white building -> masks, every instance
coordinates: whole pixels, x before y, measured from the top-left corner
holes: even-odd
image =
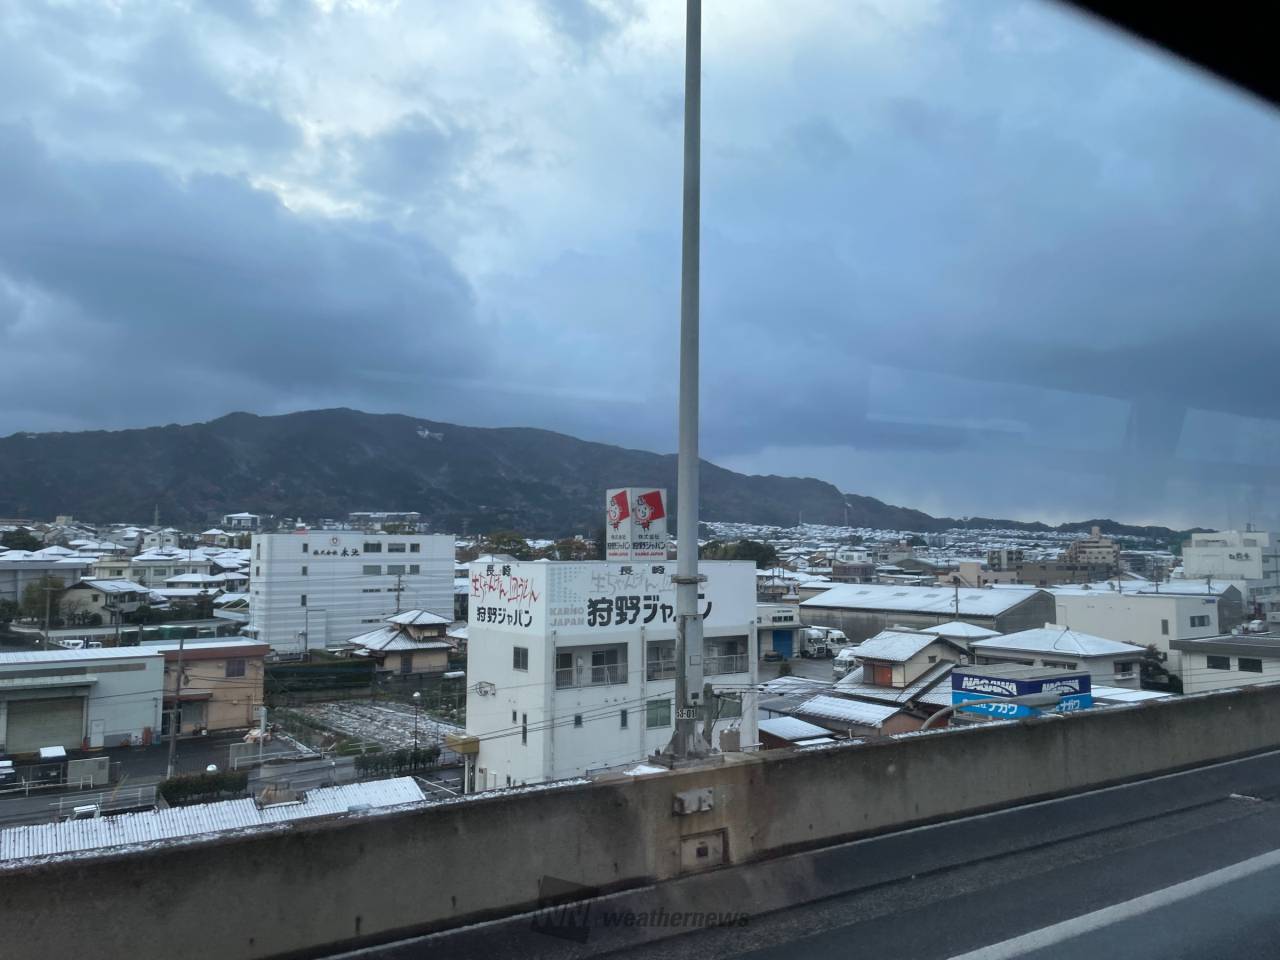
[[[89,749],[147,742],[160,731],[164,655],[156,650],[138,647],[0,653],[0,754],[29,754],[47,746],[61,746],[68,750]]]
[[[1026,630],[970,643],[970,649],[977,664],[1011,663],[1062,670],[1087,670],[1092,678],[1105,685],[1136,687],[1140,684],[1140,662],[1144,654],[1142,647],[1080,632],[1050,622],[1042,628]]]
[[[673,734],[676,638],[674,564],[663,562],[534,562],[472,565],[469,600],[467,728],[472,789],[478,790],[564,778],[643,759],[667,746]],[[737,727],[741,745],[756,743],[754,707],[742,701],[757,679],[755,568],[750,562],[705,562],[699,568],[707,578],[700,602],[704,620],[703,673],[718,693],[715,705],[720,717],[713,731],[713,745],[719,748],[721,732]]]
[[[1244,686],[1280,680],[1280,634],[1237,634],[1174,642],[1174,646],[1181,654],[1178,671],[1184,694],[1199,693],[1222,688]]]
[[[452,620],[454,543],[450,535],[400,535],[301,530],[290,533],[254,535],[251,548],[251,622],[243,633],[268,644],[278,653],[342,647],[352,637],[380,626],[387,617],[406,609],[426,610]]]
[[[1171,645],[1172,641],[1217,636],[1225,633],[1241,621],[1244,613],[1240,592],[1230,584],[1215,584],[1210,590],[1204,583],[1174,581],[1166,584],[1153,584],[1139,590],[1117,589],[1115,583],[1099,586],[1050,588],[1057,604],[1056,623],[1076,631],[1145,647],[1152,645],[1167,656],[1172,670],[1180,655]]]
[[[258,530],[261,524],[261,516],[246,512],[240,512],[222,516],[221,527],[228,531],[242,532]]]
[[[1280,534],[1247,530],[1243,532],[1227,531],[1195,534],[1183,547],[1182,577],[1189,580],[1228,580],[1245,582],[1244,597],[1251,618],[1256,615],[1280,624]]]

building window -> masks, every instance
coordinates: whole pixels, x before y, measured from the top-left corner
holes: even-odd
[[[1190,623],[1192,627],[1206,627],[1209,625],[1210,619],[1208,615],[1197,615],[1190,617]]]
[[[1243,672],[1263,673],[1262,660],[1258,658],[1246,658],[1242,657],[1238,659],[1238,669]]]
[[[300,607],[307,607],[307,595],[303,594],[304,595],[300,595]]]
[[[261,576],[260,567],[261,566],[255,566],[254,576]]]
[[[574,727],[579,727],[579,728],[583,726],[583,714],[574,714]]]
[[[521,729],[522,745],[527,745],[527,736],[528,732],[527,717],[527,713],[521,715]]]
[[[406,544],[401,542],[391,542],[387,544],[387,553],[405,553]]]
[[[528,647],[513,647],[513,669],[527,672],[528,668]]]
[[[512,718],[512,722],[514,725],[517,721],[517,711],[513,709],[511,714]]]
[[[304,542],[301,545],[302,553],[306,554],[309,553],[309,547],[308,543]]]
[[[1132,677],[1134,668],[1132,662],[1115,661],[1113,667],[1113,675],[1118,678],[1123,677]]]
[[[308,576],[308,566],[304,565],[301,568],[301,576]]]
[[[413,672],[413,652],[401,652],[400,659],[400,674],[409,674]]]
[[[382,588],[378,587],[373,588],[362,588],[361,592],[367,594],[378,593],[382,592]]]
[[[888,687],[893,685],[892,670],[892,665],[885,663],[871,663],[871,681],[874,685]]]
[[[255,559],[261,559],[261,543],[257,543],[259,544],[255,544]]]
[[[388,564],[386,567],[386,573],[389,575],[403,575],[405,571],[405,564]]]
[[[373,553],[382,553],[382,542],[367,542],[363,544],[363,549],[366,554]]]
[[[228,659],[225,663],[225,677],[230,678],[235,678],[244,677],[246,673],[246,660],[243,658]]]
[[[382,567],[379,565],[362,565],[362,575],[370,575],[374,576],[381,575],[382,571]]]
[[[672,701],[668,699],[656,699],[646,702],[646,729],[652,729],[670,727],[672,720]]]
[[[421,544],[417,543],[409,543],[409,552],[414,553],[419,553]]]
[[[1206,665],[1208,669],[1223,670],[1230,670],[1230,657],[1226,656],[1211,656],[1206,657]]]
[[[619,714],[620,722],[620,728],[624,729],[628,728],[628,713],[627,709],[621,709]]]
[[[420,572],[420,566],[417,564],[410,564],[407,572],[411,575],[418,575]]]
[[[1169,621],[1166,619],[1161,619],[1161,635],[1169,635]]]

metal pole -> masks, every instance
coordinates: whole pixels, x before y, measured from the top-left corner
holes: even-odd
[[[702,622],[698,612],[698,587],[703,578],[698,574],[699,418],[699,254],[700,232],[700,76],[701,0],[687,0],[684,126],[684,166],[680,346],[677,553],[676,589],[677,641],[676,713],[672,752],[677,759],[688,757],[698,749],[695,744],[695,727],[703,681],[702,648]]]
[[[50,639],[49,634],[50,628],[51,606],[51,597],[54,588],[50,584],[47,575],[44,580],[45,606],[44,624],[43,649],[48,650],[50,647]]]
[[[178,728],[180,721],[180,696],[182,681],[183,659],[185,640],[185,632],[180,637],[176,665],[174,703],[170,713],[170,735],[167,762],[166,779],[172,778],[174,774]]]

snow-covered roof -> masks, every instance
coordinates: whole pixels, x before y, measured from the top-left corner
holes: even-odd
[[[132,647],[119,647],[113,648],[104,647],[100,648],[65,650],[42,650],[0,652],[0,665],[59,663],[95,660],[130,659],[142,657],[159,656],[152,648]]]
[[[999,632],[962,621],[953,620],[942,624],[924,628],[919,631],[955,639],[971,640],[982,639],[999,636]]]
[[[150,589],[135,582],[125,579],[85,579],[69,588],[74,589],[81,586],[87,586],[104,593],[146,593]]]
[[[1144,651],[1142,646],[1113,640],[1075,631],[1056,625],[1050,625],[1045,627],[1026,630],[972,643],[971,648],[975,651],[986,651],[1001,650],[1046,654],[1065,654],[1082,657],[1125,655],[1141,656]]]
[[[805,715],[853,725],[878,727],[891,717],[900,711],[899,707],[872,703],[827,695],[817,695],[804,702],[796,712]]]
[[[762,694],[770,696],[779,696],[802,692],[810,693],[820,689],[829,688],[830,684],[819,680],[796,676],[781,676],[761,683],[758,688]]]
[[[782,716],[759,721],[757,726],[760,731],[785,740],[794,741],[817,737],[825,737],[831,731],[793,716]]]
[[[385,626],[354,637],[345,642],[349,644],[362,647],[368,650],[381,652],[450,649],[453,645],[444,640],[416,640],[397,626]]]
[[[954,588],[872,584],[838,584],[801,603],[801,607],[820,608],[870,609],[903,612],[989,617],[1004,613],[1041,592],[1038,588],[982,589],[962,587],[957,597]]]
[[[941,638],[935,635],[916,632],[887,629],[866,640],[856,648],[856,655],[861,659],[871,659],[895,662],[906,662],[932,644],[940,642]]]
[[[1117,703],[1144,702],[1156,699],[1163,699],[1172,698],[1172,694],[1158,691],[1137,689],[1105,685],[1091,684],[1091,693],[1094,700]]]
[[[447,626],[453,622],[452,620],[424,610],[408,610],[385,618],[386,622],[395,624],[416,626],[443,625]]]
[[[423,801],[425,797],[413,777],[398,778],[312,789],[298,802],[275,804],[260,808],[254,799],[249,798],[90,819],[14,827],[0,831],[0,861],[5,861],[89,851],[161,841],[183,840],[225,832],[352,812],[352,808],[385,808]]]
[[[931,665],[911,683],[901,688],[882,686],[869,682],[862,668],[857,668],[835,683],[834,691],[845,696],[904,704],[914,700],[923,700],[926,694],[939,686],[950,674],[955,664],[949,661],[943,661]],[[948,686],[947,693],[949,703],[950,691]]]

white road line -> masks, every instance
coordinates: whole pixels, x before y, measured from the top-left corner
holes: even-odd
[[[1166,888],[1006,940],[953,957],[949,960],[1007,960],[1143,914],[1164,906],[1191,898],[1228,883],[1280,865],[1280,850],[1275,850]]]

